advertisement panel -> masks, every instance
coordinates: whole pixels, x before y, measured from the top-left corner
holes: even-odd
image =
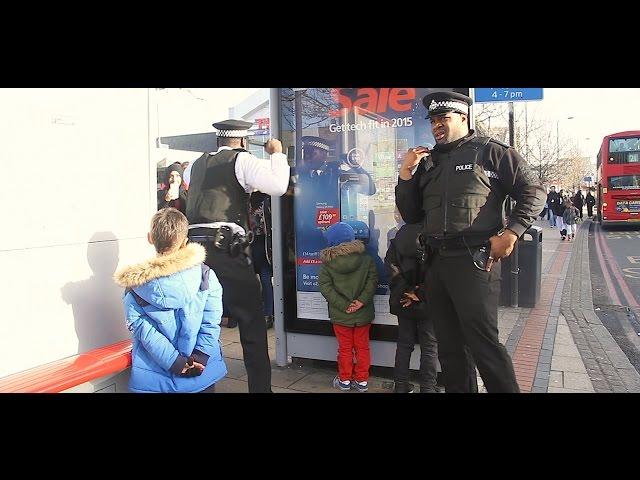
[[[388,281],[383,264],[389,243],[403,222],[395,210],[395,187],[402,158],[407,149],[418,145],[431,146],[435,144],[421,99],[431,91],[452,89],[405,88],[307,88],[309,89],[281,89],[282,137],[293,167],[293,226],[295,237],[289,256],[295,256],[295,291],[298,319],[328,320],[327,304],[318,289],[318,274],[321,263],[320,251],[328,246],[324,233],[329,226],[340,221],[348,223],[353,227],[357,238],[363,241],[366,251],[376,262],[379,278],[375,301],[376,318],[374,323],[396,325],[398,320],[388,312]]]
[[[616,200],[616,212],[623,213],[640,212],[640,200]]]

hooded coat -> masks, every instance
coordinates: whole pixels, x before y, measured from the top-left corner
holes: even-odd
[[[417,320],[426,317],[426,306],[421,288],[416,291],[416,287],[424,283],[424,270],[419,263],[418,252],[419,246],[418,237],[422,230],[422,223],[406,224],[400,228],[387,251],[384,262],[390,278],[390,295],[389,299],[390,313]],[[401,300],[406,292],[415,292],[422,302],[413,303],[408,307],[402,307]]]
[[[181,166],[173,164],[166,168],[164,182],[161,188],[157,193],[157,209],[172,207],[177,209],[184,214],[186,214],[187,194],[187,186],[183,178],[183,170]],[[169,176],[172,171],[177,171],[181,177],[181,182],[179,186],[179,195],[177,199],[166,201],[165,197],[170,187]]]
[[[319,285],[320,291],[328,303],[329,316],[332,323],[349,327],[362,326],[371,323],[375,316],[373,300],[378,280],[377,270],[373,258],[366,254],[364,245],[360,239],[330,247],[322,250],[320,255],[323,263],[319,273]],[[350,314],[345,311],[353,300],[358,300],[364,304],[362,308]]]
[[[123,268],[114,275],[115,282],[126,289],[123,300],[127,326],[132,336],[132,365],[129,389],[135,392],[173,392],[190,393],[202,391],[224,377],[227,372],[219,341],[222,306],[222,288],[213,270],[201,267],[205,257],[205,248],[198,244],[191,243],[171,254],[157,256],[147,261]],[[206,365],[202,374],[194,377],[183,377],[180,373],[190,355],[197,361]]]

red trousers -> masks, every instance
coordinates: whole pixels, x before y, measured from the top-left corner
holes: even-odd
[[[363,326],[349,327],[333,324],[333,328],[338,342],[338,348],[337,359],[339,380],[344,381],[355,380],[359,382],[367,381],[369,376],[370,360],[369,334],[370,324]],[[354,363],[354,350],[355,352],[355,366]]]

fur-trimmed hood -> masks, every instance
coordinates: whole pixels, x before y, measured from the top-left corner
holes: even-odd
[[[160,255],[141,263],[125,267],[116,272],[113,277],[115,282],[122,287],[131,288],[146,301],[160,308],[180,308],[194,297],[199,289],[202,277],[202,270],[200,266],[205,259],[206,253],[204,247],[196,243],[189,243],[182,249],[167,255]]]
[[[142,285],[156,278],[164,277],[200,264],[205,261],[206,253],[204,247],[197,243],[189,243],[185,247],[167,255],[157,256],[144,262],[122,268],[114,274],[114,279],[117,284],[123,287],[134,288]]]
[[[320,253],[321,258],[324,263],[328,262],[339,256],[344,256],[355,253],[363,253],[365,249],[363,242],[360,240],[352,240],[354,241],[343,243],[332,247],[324,248]]]

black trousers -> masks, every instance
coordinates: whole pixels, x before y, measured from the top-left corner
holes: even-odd
[[[433,323],[428,317],[417,320],[398,315],[398,335],[395,359],[394,378],[395,383],[409,382],[410,376],[409,367],[411,354],[417,341],[419,341],[421,354],[420,359],[420,393],[436,392],[437,362],[437,345]]]
[[[231,257],[228,252],[215,248],[211,242],[203,243],[206,250],[206,264],[213,269],[223,288],[223,301],[225,308],[233,319],[237,319],[245,366],[248,377],[248,389],[250,393],[271,392],[271,365],[268,353],[267,332],[266,325],[263,314],[263,307],[259,281],[258,281],[248,255],[243,252],[235,257]]]
[[[593,215],[593,206],[589,205],[587,205],[587,209],[588,217],[592,217]]]
[[[436,336],[438,340],[438,354],[443,373],[445,392],[478,392],[474,360],[488,392],[519,392],[512,361],[505,347],[499,342],[497,324],[498,302],[500,287],[500,262],[494,264],[491,272],[481,271],[474,266],[471,256],[467,254],[447,257],[437,253],[432,256],[426,276],[427,313],[434,322]]]

